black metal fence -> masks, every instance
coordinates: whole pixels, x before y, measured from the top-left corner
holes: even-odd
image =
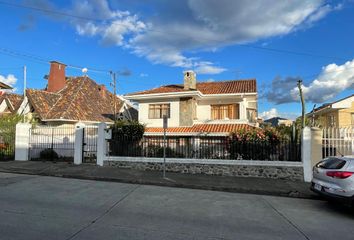
[[[83,130],[83,163],[96,163],[97,155],[97,147],[98,131],[98,127],[96,126],[85,126],[85,128]]]
[[[0,161],[3,161],[14,160],[15,154],[15,136],[16,130],[15,126],[0,132]]]
[[[249,160],[282,161],[301,161],[301,154],[300,143],[287,139],[271,143],[264,141],[238,141],[232,137],[218,137],[214,136],[200,137],[172,137],[168,136],[166,140],[166,157],[171,158],[184,158],[207,159]],[[109,155],[114,156],[145,157],[163,157],[164,145],[163,137],[158,136],[138,138],[127,136],[124,137],[121,136],[112,138],[109,143]]]
[[[38,160],[61,161],[73,161],[74,156],[75,130],[74,126],[66,127],[54,127],[42,126],[38,126],[30,130],[30,147],[29,156],[31,160]]]

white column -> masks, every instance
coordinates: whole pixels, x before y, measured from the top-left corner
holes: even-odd
[[[310,127],[306,127],[302,130],[301,149],[301,156],[303,165],[304,179],[305,182],[311,182],[312,178],[312,170],[311,151],[311,131]]]
[[[98,126],[98,130],[97,149],[97,165],[102,166],[103,166],[104,162],[105,157],[106,159],[107,152],[107,148],[106,135],[107,127],[106,123],[100,123]]]
[[[75,146],[74,155],[74,164],[78,165],[81,164],[82,164],[83,152],[83,137],[85,124],[81,123],[77,123],[75,126],[75,141],[74,148]]]
[[[26,123],[18,123],[16,126],[15,148],[15,160],[20,161],[28,161],[29,159],[30,136],[31,125],[32,124]]]

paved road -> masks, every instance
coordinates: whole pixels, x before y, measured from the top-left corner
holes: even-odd
[[[73,239],[77,240],[110,239],[203,239],[296,239],[353,239],[354,233],[354,214],[352,210],[322,201],[219,192],[128,184],[69,179],[61,178],[0,173],[0,240],[14,240],[21,239],[28,240],[55,239],[66,240]]]

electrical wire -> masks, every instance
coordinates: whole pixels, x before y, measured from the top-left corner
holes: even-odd
[[[342,60],[347,60],[337,56],[333,56],[321,55],[308,52],[301,52],[283,49],[272,48],[254,45],[242,44],[238,44],[237,46],[259,50],[274,52],[286,54],[297,55],[311,57],[322,58],[326,58]],[[54,14],[63,16],[68,17],[80,19],[88,21],[110,21],[107,19],[102,19],[80,16],[63,12],[56,11],[49,9],[40,8],[21,4],[5,2],[6,1],[0,1],[0,4],[6,5],[14,7],[27,9],[42,12]],[[220,42],[213,39],[209,39],[198,36],[198,38],[194,38],[195,41],[199,41],[201,43],[206,43],[201,41],[202,40],[215,43],[220,45]],[[175,35],[180,37],[181,35],[175,33],[150,29],[149,30],[150,32],[154,32],[161,33],[168,35]],[[117,22],[116,21],[115,25],[120,25],[125,27],[125,25]],[[292,27],[296,27],[295,23]]]

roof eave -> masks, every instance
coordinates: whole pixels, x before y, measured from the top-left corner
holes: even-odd
[[[161,93],[145,94],[129,95],[125,95],[124,98],[130,100],[137,100],[152,99],[152,98],[156,99],[170,97],[192,96],[196,96],[201,97],[202,95],[200,91],[185,91],[181,92],[177,92]]]
[[[137,100],[154,99],[158,99],[168,97],[177,97],[192,96],[196,96],[202,98],[209,98],[222,97],[247,96],[251,96],[253,95],[258,96],[258,92],[240,93],[235,93],[215,94],[204,94],[199,91],[190,91],[186,92],[181,92],[163,93],[145,94],[131,95],[127,95],[123,97],[129,100]]]

